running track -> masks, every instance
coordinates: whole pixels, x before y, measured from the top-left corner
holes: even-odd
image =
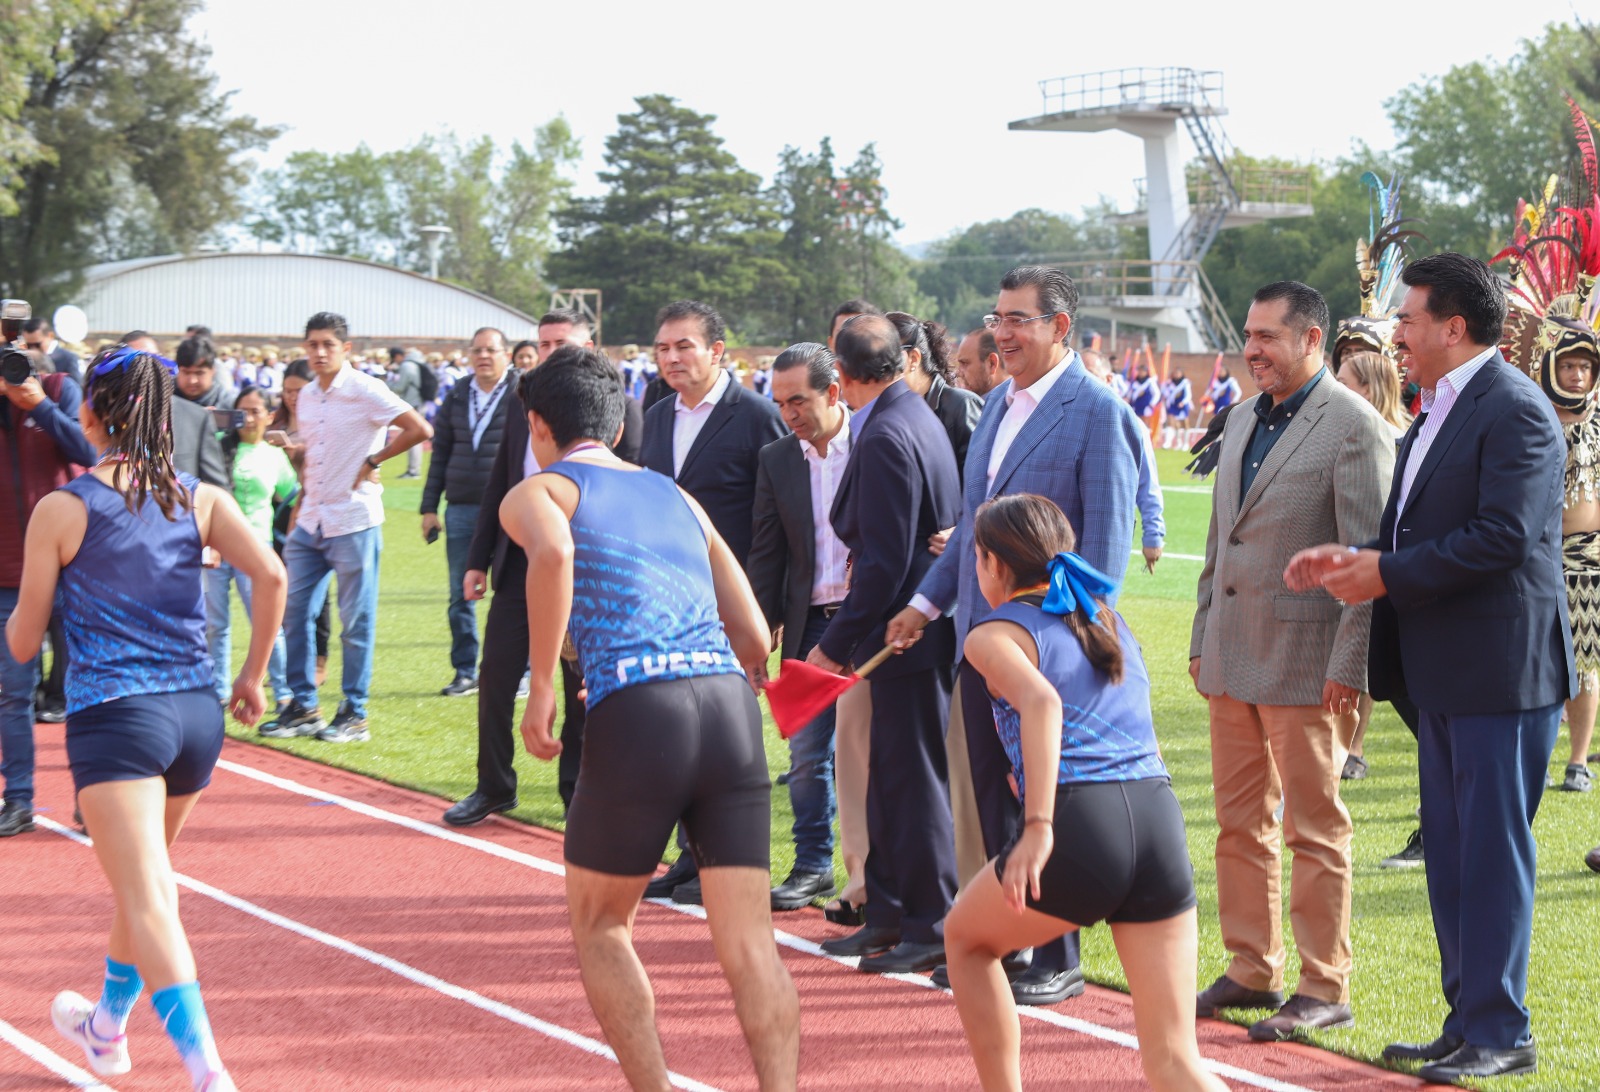
[[[244,1090],[575,1090],[625,1087],[584,999],[566,926],[558,835],[496,818],[466,834],[439,826],[440,800],[262,748],[229,741],[213,783],[175,850],[185,920],[223,1056]],[[39,726],[39,831],[0,843],[0,1090],[102,1089],[49,1024],[49,999],[63,987],[95,996],[112,902],[90,849],[70,827],[71,793],[59,727]],[[967,1090],[976,1084],[952,1000],[920,976],[865,977],[814,946],[837,930],[812,910],[779,916],[779,941],[802,997],[802,1088]],[[699,909],[646,905],[638,915],[637,944],[654,984],[667,1059],[680,1088],[732,1092],[756,1087]],[[1029,1089],[1143,1089],[1126,996],[1092,986],[1084,997],[1024,1015],[1024,1078]],[[1419,1082],[1300,1045],[1251,1045],[1240,1027],[1205,1020],[1201,1048],[1234,1089],[1370,1091],[1421,1087]],[[129,1027],[134,1072],[110,1082],[120,1092],[188,1087],[180,1064],[143,999]]]

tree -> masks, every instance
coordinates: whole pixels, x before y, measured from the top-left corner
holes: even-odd
[[[25,295],[42,308],[71,297],[84,267],[94,261],[189,249],[235,215],[247,171],[243,153],[266,145],[279,131],[248,116],[235,116],[208,69],[209,49],[185,36],[185,24],[200,0],[26,0],[12,9],[0,39],[0,121],[10,116],[14,124],[0,129],[0,287],[8,293]]]
[[[348,153],[304,151],[291,155],[282,168],[264,173],[243,228],[255,238],[322,253],[370,259],[421,272],[431,264],[421,227],[437,224],[452,228],[440,251],[439,276],[527,311],[540,311],[545,297],[543,267],[554,240],[554,212],[570,191],[569,169],[579,152],[565,118],[557,117],[536,130],[530,147],[516,140],[504,154],[488,136],[463,145],[453,134],[424,138],[408,148],[380,155],[363,144]]]
[[[645,340],[653,337],[655,310],[676,298],[700,298],[719,307],[732,326],[747,337],[762,308],[749,302],[779,300],[787,290],[788,271],[774,255],[780,240],[778,209],[761,189],[759,176],[743,168],[710,128],[716,117],[695,113],[664,94],[637,97],[637,111],[619,116],[619,130],[606,141],[606,168],[598,177],[610,188],[603,197],[575,201],[558,217],[567,249],[551,257],[550,272],[561,286],[603,289],[607,335],[612,339]]]

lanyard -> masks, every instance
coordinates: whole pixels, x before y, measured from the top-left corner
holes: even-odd
[[[485,403],[480,410],[479,403],[480,389],[474,380],[469,380],[469,425],[472,435],[472,448],[476,450],[496,406],[503,394],[506,386],[506,378],[504,374],[496,387],[484,397]]]

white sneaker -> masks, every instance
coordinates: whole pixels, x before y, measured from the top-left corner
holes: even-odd
[[[129,1073],[131,1066],[125,1034],[111,1040],[101,1039],[92,1029],[92,1019],[96,1006],[75,992],[63,991],[55,997],[51,1009],[52,1022],[60,1034],[83,1049],[90,1069],[99,1076],[114,1076]]]

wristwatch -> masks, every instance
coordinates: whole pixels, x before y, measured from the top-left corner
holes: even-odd
[[[374,461],[370,454],[365,460],[365,462],[371,469],[376,470],[381,469],[381,464]]]

